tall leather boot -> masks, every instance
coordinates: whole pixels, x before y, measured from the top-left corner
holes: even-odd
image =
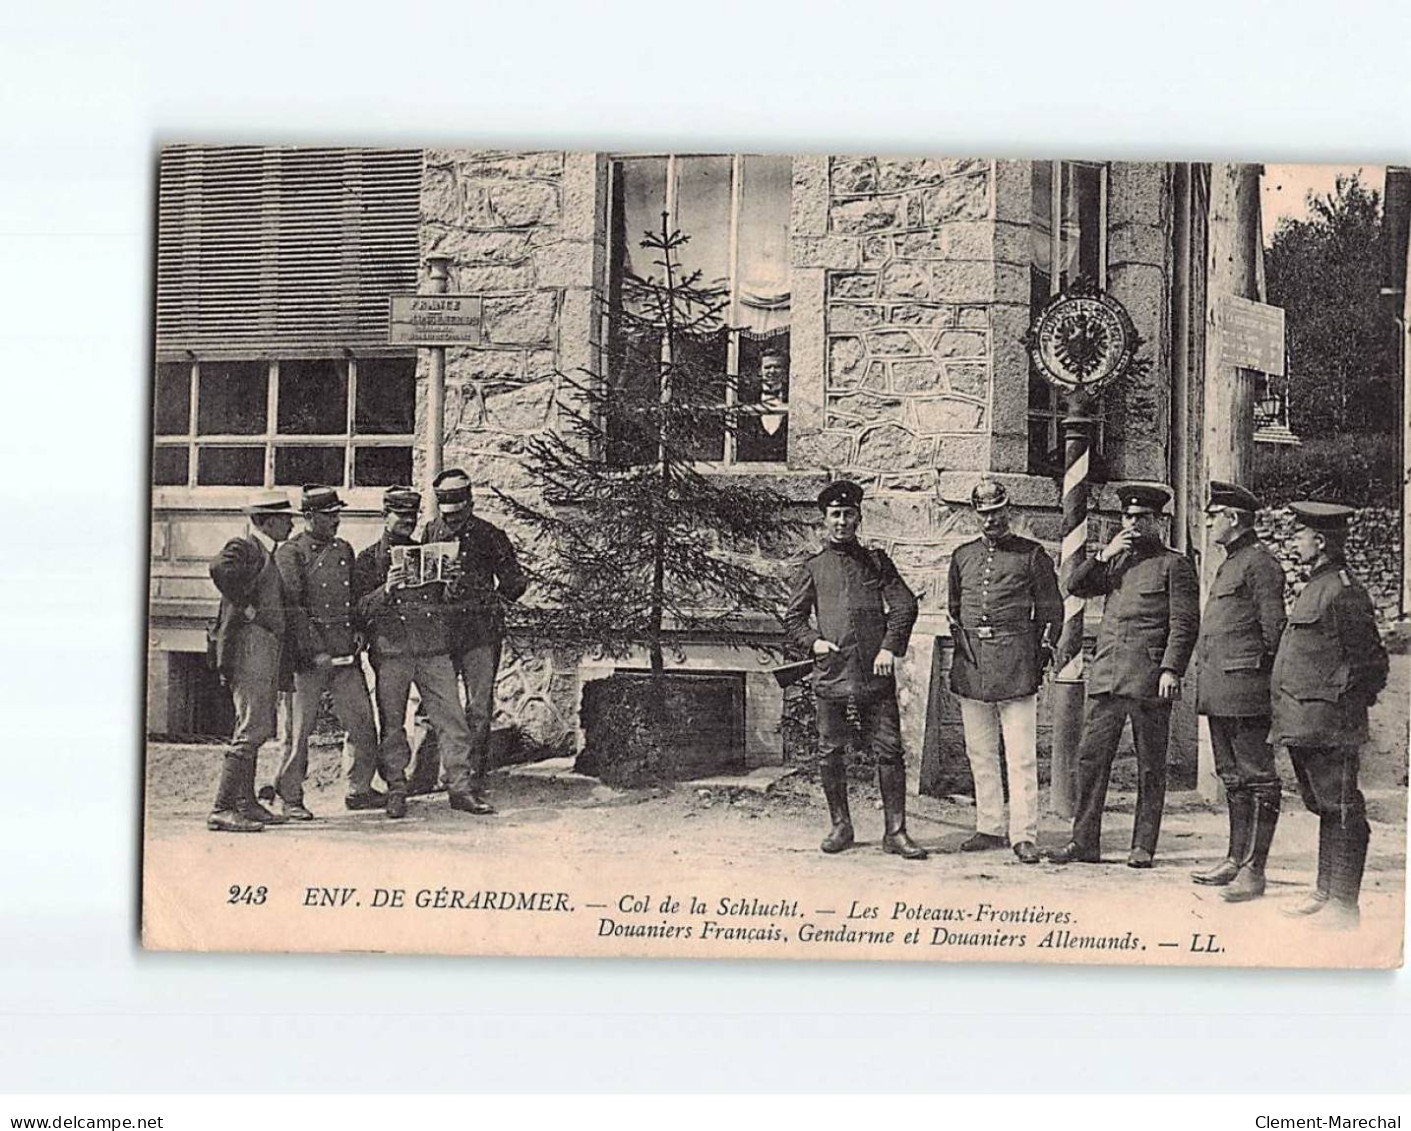
[[[904,765],[878,765],[878,780],[884,808],[884,832],[882,847],[884,852],[899,855],[908,860],[919,860],[927,858],[928,852],[913,842],[907,833],[905,820],[906,780]]]
[[[1370,831],[1364,818],[1348,822],[1334,824],[1337,849],[1332,861],[1328,905],[1317,921],[1319,926],[1337,930],[1355,930],[1360,924],[1359,898],[1365,867]]]
[[[1253,817],[1248,853],[1241,861],[1238,874],[1222,893],[1222,898],[1230,902],[1249,901],[1263,896],[1266,886],[1265,869],[1280,810],[1280,794],[1274,789],[1253,796]]]
[[[1210,869],[1191,873],[1192,880],[1199,884],[1217,886],[1227,885],[1236,878],[1242,861],[1248,857],[1250,842],[1250,831],[1255,800],[1252,794],[1246,789],[1227,793],[1227,803],[1229,826],[1229,839],[1226,857]]]
[[[840,853],[854,844],[854,831],[850,816],[846,770],[843,760],[839,758],[825,758],[820,764],[820,780],[828,805],[831,823],[831,829],[820,845],[822,852],[829,854]]]
[[[1330,895],[1333,860],[1337,850],[1336,840],[1338,828],[1336,818],[1320,817],[1316,883],[1314,890],[1307,896],[1295,903],[1282,908],[1282,913],[1291,917],[1304,917],[1321,913],[1326,909]]]
[[[253,787],[254,760],[227,753],[224,758],[220,780],[213,809],[207,820],[207,828],[211,831],[237,833],[263,832],[263,823],[245,816],[241,811],[244,794],[245,772],[249,769],[249,781]]]

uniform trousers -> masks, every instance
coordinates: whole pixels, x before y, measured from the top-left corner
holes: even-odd
[[[1332,821],[1343,827],[1360,830],[1367,827],[1365,799],[1358,782],[1360,763],[1359,750],[1355,747],[1313,746],[1291,746],[1289,751],[1296,778],[1306,807],[1321,818]]]
[[[225,676],[232,692],[236,721],[229,754],[254,762],[262,745],[276,735],[282,642],[280,638],[257,624],[249,624],[239,630]]]
[[[1325,746],[1290,746],[1289,752],[1305,805],[1320,818],[1317,890],[1323,895],[1345,905],[1357,906],[1362,883],[1370,836],[1364,798],[1358,783],[1360,756],[1357,747]]]
[[[370,791],[377,767],[378,745],[376,728],[366,682],[359,664],[343,666],[325,666],[296,672],[293,706],[293,740],[276,779],[276,791],[285,802],[301,805],[308,762],[308,743],[317,719],[322,692],[330,691],[336,718],[345,729],[344,760],[347,770],[349,795]]]
[[[1107,694],[1094,695],[1087,711],[1078,752],[1078,810],[1073,824],[1072,840],[1085,850],[1096,851],[1100,848],[1101,828],[1111,770],[1124,724],[1130,716],[1138,766],[1136,810],[1132,846],[1155,854],[1163,811],[1167,777],[1167,752],[1172,701],[1139,699]]]
[[[501,644],[498,639],[464,648],[454,658],[455,667],[464,682],[465,694],[464,718],[470,733],[470,768],[474,789],[483,787],[488,768],[489,741],[494,710],[496,677],[501,655]]]
[[[278,693],[277,728],[276,738],[281,743],[282,758],[287,758],[292,747],[293,731],[293,690],[282,690]]]
[[[1280,791],[1280,781],[1276,767],[1274,752],[1268,741],[1270,716],[1234,717],[1212,715],[1207,718],[1217,775],[1229,793],[1250,792],[1256,795],[1273,794],[1276,798]]]
[[[873,699],[816,699],[816,709],[821,759],[825,762],[840,762],[853,733],[847,715],[849,701],[856,707],[862,736],[877,765],[899,767],[905,764],[901,740],[898,704],[894,693]]]
[[[981,701],[960,697],[966,752],[974,781],[977,832],[994,836],[1005,835],[1004,797],[1000,760],[1000,739],[1003,735],[1005,774],[1009,789],[1008,835],[1012,844],[1037,841],[1038,823],[1038,792],[1036,734],[1037,694],[996,702]]]
[[[471,786],[469,763],[471,735],[459,698],[455,668],[449,656],[441,654],[429,656],[402,656],[382,658],[375,664],[378,713],[382,723],[380,754],[382,774],[391,792],[405,792],[407,788],[406,770],[411,758],[405,723],[411,685],[415,683],[420,697],[421,707],[438,738],[438,745],[449,790],[456,794],[465,793]]]

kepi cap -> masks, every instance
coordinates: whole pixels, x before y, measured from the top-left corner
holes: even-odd
[[[976,512],[983,513],[1000,509],[1009,504],[1007,492],[1002,485],[991,480],[983,480],[973,488],[971,499],[972,506]]]
[[[1338,533],[1345,533],[1355,512],[1353,508],[1344,505],[1318,501],[1306,500],[1289,503],[1289,508],[1293,514],[1297,524],[1319,532]]]
[[[825,510],[831,506],[841,506],[860,507],[863,496],[863,490],[857,483],[845,480],[839,480],[828,484],[820,492],[817,499],[818,508]]]
[[[275,492],[265,492],[248,502],[242,511],[245,515],[253,517],[264,515],[293,514],[293,509],[286,494]]]
[[[1211,479],[1209,486],[1209,501],[1206,507],[1228,507],[1251,512],[1259,510],[1263,505],[1260,499],[1247,489],[1237,484]]]
[[[1117,492],[1123,514],[1148,512],[1161,514],[1171,497],[1170,491],[1163,486],[1152,484],[1129,484],[1118,488]]]
[[[302,488],[301,499],[301,509],[303,513],[340,511],[347,505],[341,498],[335,488],[323,485],[306,485]]]
[[[444,511],[454,511],[462,509],[471,502],[472,486],[469,475],[461,468],[446,469],[434,478],[433,487],[438,505]]]
[[[420,514],[421,502],[420,493],[413,487],[401,485],[387,487],[383,494],[383,512],[415,516]]]

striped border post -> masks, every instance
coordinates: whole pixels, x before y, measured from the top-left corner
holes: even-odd
[[[1063,524],[1059,578],[1064,594],[1064,621],[1055,656],[1055,676],[1051,688],[1053,729],[1050,796],[1052,810],[1059,816],[1073,817],[1076,790],[1074,782],[1085,697],[1083,641],[1085,600],[1068,594],[1068,579],[1086,557],[1091,421],[1084,411],[1086,406],[1076,398],[1069,403],[1069,413],[1062,421],[1065,461],[1062,498]]]

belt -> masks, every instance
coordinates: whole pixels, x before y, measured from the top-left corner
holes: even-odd
[[[985,625],[969,629],[967,630],[979,639],[984,640],[1019,636],[1031,631],[1031,626],[1014,627],[996,626]]]

